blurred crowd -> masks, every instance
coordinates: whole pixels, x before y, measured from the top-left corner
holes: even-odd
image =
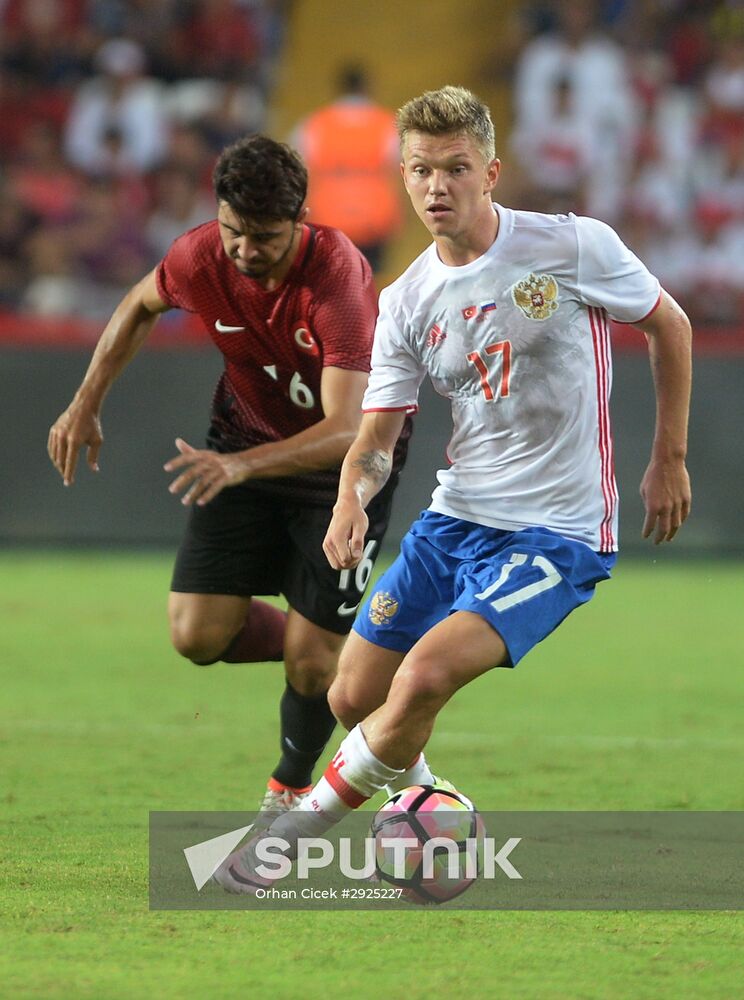
[[[156,263],[176,235],[214,215],[209,173],[219,150],[234,137],[263,128],[290,0],[0,0],[0,307],[47,315],[107,316],[125,289]],[[698,325],[741,325],[744,301],[744,4],[736,0],[525,0],[501,29],[502,52],[490,75],[513,91],[513,130],[504,153],[511,168],[504,174],[504,200],[523,209],[590,214],[609,222],[680,300]],[[344,226],[374,259],[400,227],[400,208],[392,194],[357,197],[322,191],[323,161],[316,151],[325,135],[324,157],[336,163],[342,146],[355,160],[346,169],[363,173],[373,155],[381,192],[395,174],[396,149],[390,119],[370,100],[362,71],[348,67],[336,102],[301,123],[292,138],[313,166],[315,207],[325,201],[345,218],[319,219]],[[379,206],[378,218],[354,219],[360,204]],[[361,141],[362,127],[377,139]]]
[[[572,211],[601,218],[612,225],[683,305],[698,326],[740,325],[744,316],[744,4],[717,0],[621,0],[597,4],[578,0],[572,3],[525,3],[512,29],[511,57],[502,69],[513,83],[514,127],[508,148],[518,181],[511,200],[523,208],[552,212]]]
[[[209,176],[217,151],[238,136],[264,127],[267,100],[280,47],[286,11],[282,0],[0,0],[0,307],[46,314],[106,316],[126,289],[156,263],[176,235],[214,215]]]

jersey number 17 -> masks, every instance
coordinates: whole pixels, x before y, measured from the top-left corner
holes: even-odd
[[[480,377],[481,388],[487,401],[491,401],[509,396],[509,386],[511,370],[511,343],[507,339],[486,346],[484,352],[474,351],[467,354],[467,359],[476,369]]]

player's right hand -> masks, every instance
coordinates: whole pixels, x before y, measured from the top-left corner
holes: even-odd
[[[47,448],[49,456],[53,464],[62,477],[66,487],[73,483],[80,448],[87,445],[87,463],[91,471],[99,472],[98,455],[103,441],[103,437],[100,420],[97,413],[81,409],[72,404],[57,420],[50,429]]]
[[[334,507],[332,518],[323,543],[323,549],[330,564],[336,571],[356,567],[362,558],[364,549],[364,540],[369,522],[364,509],[357,503],[339,500]]]

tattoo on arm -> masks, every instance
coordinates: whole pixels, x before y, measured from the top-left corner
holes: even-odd
[[[372,450],[363,453],[351,463],[353,468],[360,469],[364,476],[368,477],[375,485],[381,486],[386,482],[391,470],[391,457],[388,453],[383,451]]]

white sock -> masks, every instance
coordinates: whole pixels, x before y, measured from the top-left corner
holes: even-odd
[[[394,781],[404,774],[403,770],[390,768],[377,759],[369,748],[359,724],[346,737],[323,776],[297,808],[279,817],[270,827],[271,834],[291,839],[301,836],[318,836],[337,823],[347,814],[358,807],[388,783]]]
[[[386,783],[386,792],[390,796],[396,792],[413,785],[430,785],[434,783],[435,779],[428,765],[423,752],[421,752],[408,767],[396,778],[392,781]]]

